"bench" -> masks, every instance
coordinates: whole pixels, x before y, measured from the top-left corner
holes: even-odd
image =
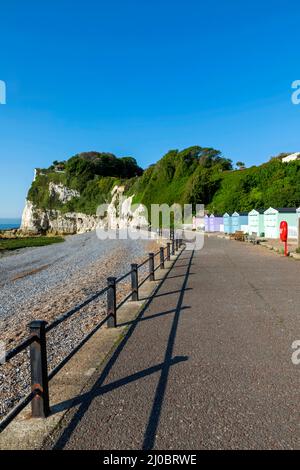
[[[249,235],[248,234],[246,238],[248,242],[255,244],[258,244],[258,241],[257,234],[253,233]]]
[[[245,235],[243,231],[237,231],[233,234],[233,238],[238,241],[245,241]]]

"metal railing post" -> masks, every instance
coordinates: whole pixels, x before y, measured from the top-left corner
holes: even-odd
[[[179,247],[179,240],[177,237],[175,242],[176,244],[176,251],[178,251]]]
[[[172,255],[175,255],[175,240],[176,239],[172,238]]]
[[[164,269],[164,247],[160,247],[160,269]]]
[[[108,277],[107,280],[108,289],[107,292],[107,316],[108,314],[107,327],[109,328],[113,328],[117,326],[116,309],[116,278],[114,277]]]
[[[154,262],[154,253],[149,253],[149,272],[150,274],[149,279],[150,281],[154,281],[155,279]]]
[[[132,297],[132,301],[138,301],[138,265],[136,264],[131,264],[131,281]]]
[[[170,242],[168,242],[167,245],[167,261],[170,261]]]
[[[31,379],[31,385],[32,391],[36,393],[31,403],[32,417],[39,418],[46,418],[50,413],[49,397],[48,376],[47,356],[46,337],[46,333],[45,328],[48,322],[40,320],[36,320],[29,323],[30,335],[36,339],[30,346],[30,357]]]

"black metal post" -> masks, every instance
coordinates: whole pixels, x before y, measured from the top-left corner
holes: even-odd
[[[30,322],[29,326],[31,336],[36,338],[34,342],[30,346],[30,356],[31,378],[31,385],[32,391],[37,392],[31,402],[32,417],[39,418],[46,418],[50,413],[49,398],[48,375],[47,359],[46,336],[45,328],[47,324],[47,321],[38,320]]]
[[[150,281],[154,281],[155,280],[154,263],[154,253],[149,253],[149,271],[150,275],[149,279]]]
[[[177,237],[175,242],[176,244],[176,251],[178,251],[179,247],[179,241]]]
[[[107,316],[108,314],[107,327],[109,328],[113,328],[117,326],[116,307],[116,278],[114,277],[110,277],[108,278],[107,279],[108,288],[107,295]]]
[[[172,238],[172,255],[175,255],[175,240],[176,239]]]
[[[160,269],[164,269],[164,248],[162,247],[160,247]]]
[[[138,301],[138,265],[136,264],[131,264],[131,279],[132,297],[132,301]]]
[[[167,245],[167,261],[170,261],[170,242],[168,242]]]

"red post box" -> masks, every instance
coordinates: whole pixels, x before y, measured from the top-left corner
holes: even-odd
[[[281,221],[280,226],[280,238],[282,242],[284,242],[285,245],[284,250],[284,254],[286,257],[288,253],[287,249],[288,231],[288,223],[285,221]]]

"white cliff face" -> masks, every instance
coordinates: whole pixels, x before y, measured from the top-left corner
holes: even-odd
[[[131,223],[132,227],[137,227],[145,229],[148,229],[149,224],[148,213],[145,207],[141,204],[139,204],[133,212],[133,214]]]
[[[52,197],[58,197],[59,201],[63,203],[65,203],[69,201],[75,197],[80,197],[80,193],[78,191],[70,189],[66,187],[62,184],[56,184],[52,182],[50,182],[49,187],[49,192]]]
[[[23,211],[21,225],[21,230],[32,232],[36,232],[36,223],[33,204],[29,201],[27,200]]]
[[[91,216],[86,214],[73,212],[63,213],[57,210],[42,210],[35,207],[33,205],[30,201],[27,201],[23,213],[21,227],[22,231],[36,234],[48,232],[53,233],[71,234],[88,232],[96,229],[99,222],[100,218],[96,216]]]
[[[21,230],[28,232],[37,233],[43,232],[48,230],[49,225],[48,220],[48,216],[47,212],[36,208],[34,206],[30,201],[26,201],[26,204],[22,215]]]
[[[141,204],[133,208],[132,203],[133,195],[127,198],[123,196],[124,191],[124,187],[115,186],[111,193],[112,199],[107,208],[107,212],[105,217],[98,215],[90,215],[72,212],[63,213],[57,210],[42,210],[34,206],[31,202],[27,200],[22,217],[21,230],[25,232],[36,233],[46,233],[44,232],[69,234],[82,233],[94,230],[99,226],[106,227],[111,229],[131,227],[136,228],[136,227],[145,228],[149,226],[144,208]],[[79,193],[59,185],[50,184],[49,191],[55,191],[55,194],[60,198],[61,202],[66,202],[74,197],[78,197]]]
[[[138,227],[143,228],[149,227],[148,226],[147,214],[145,212],[144,206],[140,204],[136,206],[131,204],[134,196],[124,197],[124,187],[115,186],[111,192],[112,196],[112,200],[108,207],[107,212],[107,228],[114,229],[118,228],[122,229],[127,227],[136,228]]]

